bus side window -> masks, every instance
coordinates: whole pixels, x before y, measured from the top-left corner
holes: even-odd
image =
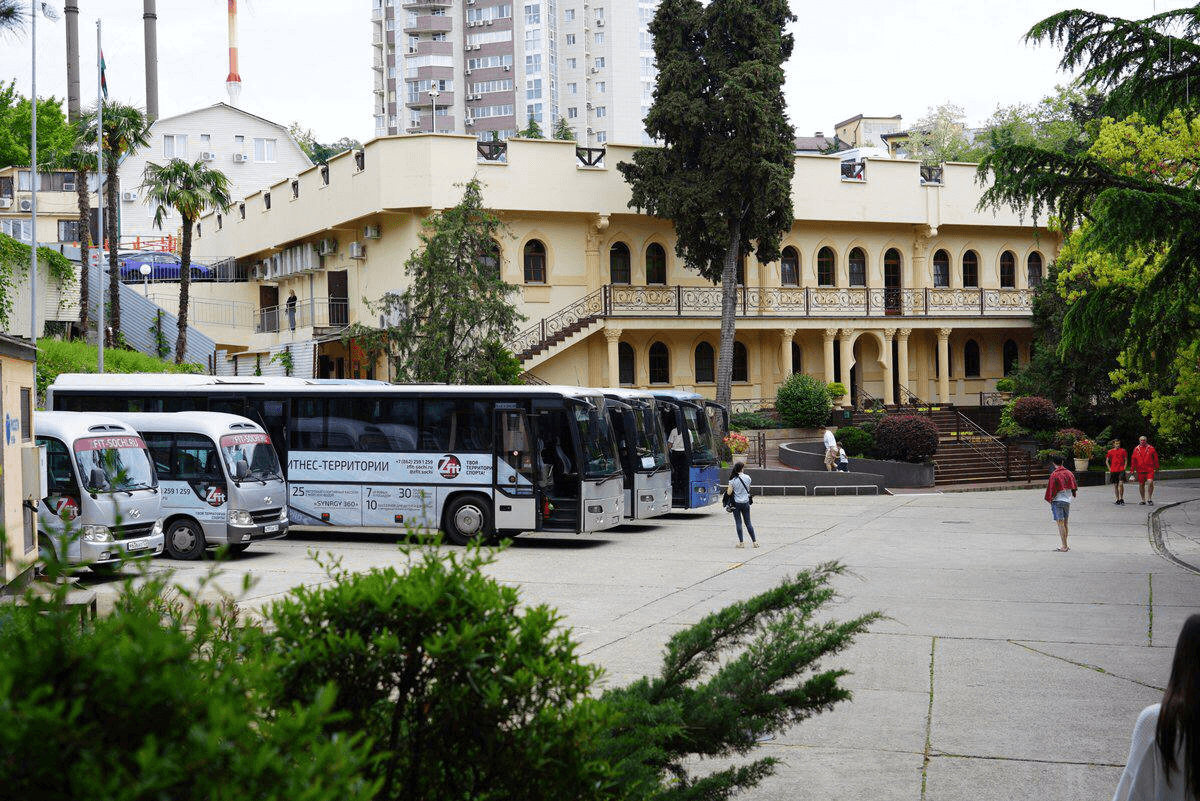
[[[56,439],[46,437],[37,439],[37,444],[47,447],[48,492],[52,495],[59,494],[73,494],[78,492],[71,461],[71,456],[69,451],[63,443]]]
[[[449,450],[451,437],[451,427],[453,420],[454,400],[431,399],[422,401],[422,411],[419,448],[425,451],[442,451]]]
[[[166,479],[171,480],[175,478],[173,467],[172,450],[173,439],[172,434],[147,432],[143,438],[150,452],[157,473],[160,480]]]
[[[457,451],[491,452],[493,448],[492,423],[492,404],[484,401],[456,401],[454,435],[450,450]]]

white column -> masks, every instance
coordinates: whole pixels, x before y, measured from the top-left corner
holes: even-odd
[[[948,403],[950,396],[949,389],[950,385],[949,378],[949,360],[948,341],[952,328],[940,328],[936,330],[938,354],[938,403]]]

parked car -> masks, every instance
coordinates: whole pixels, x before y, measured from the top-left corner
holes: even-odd
[[[119,274],[122,281],[133,283],[144,280],[141,268],[143,264],[152,267],[148,278],[153,281],[179,281],[181,274],[181,259],[172,253],[153,251],[143,251],[123,254],[119,258]],[[194,262],[190,266],[191,280],[196,281],[212,280],[213,272],[209,266]]]

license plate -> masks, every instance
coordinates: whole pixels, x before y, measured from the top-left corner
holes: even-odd
[[[268,525],[264,527],[264,533],[271,533],[275,532],[279,530],[279,524],[273,524],[272,525]]]
[[[149,544],[148,540],[142,539],[140,540],[134,540],[129,542],[126,546],[126,550],[130,552],[135,551],[145,550],[149,548]]]

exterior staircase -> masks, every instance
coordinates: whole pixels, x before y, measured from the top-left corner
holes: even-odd
[[[590,332],[605,315],[608,308],[608,295],[603,288],[589,294],[518,334],[506,347],[517,356],[525,372],[545,361],[564,343],[575,338],[581,332]]]
[[[166,358],[172,359],[177,335],[178,318],[175,312],[164,309],[123,282],[117,285],[120,293],[122,333],[130,347],[145,354],[157,357],[157,340],[154,329],[159,324],[172,352]],[[211,361],[215,351],[215,342],[208,336],[189,325],[184,362],[203,364],[211,370]],[[106,297],[108,290],[107,266],[104,270],[94,269],[89,270],[89,296],[92,320],[97,319],[99,298],[103,280]],[[161,323],[157,316],[161,311]]]

